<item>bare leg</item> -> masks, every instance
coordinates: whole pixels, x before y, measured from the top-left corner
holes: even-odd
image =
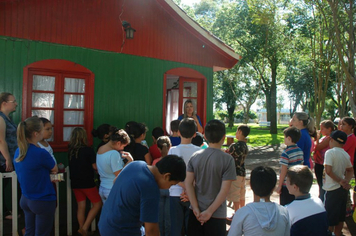
[[[245,199],[242,200],[241,198],[240,203],[240,208],[245,206]]]
[[[76,203],[78,204],[77,217],[79,225],[79,228],[82,228],[84,224],[85,220],[85,212],[86,204],[86,200]]]
[[[240,207],[240,202],[233,202],[235,213]]]
[[[90,225],[96,216],[97,214],[100,210],[102,206],[102,202],[100,200],[99,202],[93,203],[93,206],[88,213],[87,217],[85,221],[85,222],[81,228],[87,232],[90,226]]]
[[[335,226],[334,231],[335,235],[338,236],[342,236],[342,234],[343,222],[339,222],[339,224]]]

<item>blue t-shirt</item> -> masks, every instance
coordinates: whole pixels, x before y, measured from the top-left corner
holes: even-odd
[[[184,118],[184,114],[183,114],[179,116],[178,119],[178,120],[182,120]],[[199,122],[202,127],[202,123],[200,117],[197,115],[196,115]]]
[[[311,142],[311,138],[309,134],[307,129],[306,128],[299,130],[301,131],[301,135],[300,139],[297,143],[297,145],[303,152],[304,162],[302,163],[310,168],[310,165],[309,158],[310,160]]]
[[[14,165],[17,176],[23,195],[27,198],[31,200],[50,201],[56,200],[56,194],[52,183],[50,179],[50,171],[55,167],[55,163],[51,155],[45,150],[30,143],[26,155],[23,161],[17,163],[16,159],[19,155],[19,149],[16,150],[14,158]]]
[[[158,223],[160,194],[158,185],[155,180],[154,176],[147,166],[147,163],[142,161],[136,161],[130,163],[121,171],[112,188],[110,194],[103,207],[98,225],[101,235],[140,236],[141,234],[140,229],[142,222]]]
[[[173,137],[171,136],[169,137],[171,142],[172,146],[178,146],[181,142],[181,138],[179,137]]]

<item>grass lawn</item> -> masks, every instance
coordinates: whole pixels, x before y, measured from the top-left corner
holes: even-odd
[[[269,132],[270,132],[269,127],[262,127],[257,124],[251,124],[251,123],[247,125],[251,128],[251,129],[250,133],[248,137],[248,145],[256,147],[256,146],[277,145],[282,144],[284,143],[284,139],[283,130],[289,125],[279,125],[277,126],[278,130],[278,134],[271,135]],[[230,128],[226,126],[226,135],[229,136],[235,136],[238,125],[242,125],[240,124],[234,124],[234,128]],[[235,137],[234,142],[236,142],[237,141]]]

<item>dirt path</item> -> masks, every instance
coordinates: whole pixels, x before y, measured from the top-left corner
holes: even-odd
[[[251,171],[256,167],[262,165],[268,166],[272,168],[276,171],[277,175],[279,175],[279,158],[281,153],[284,148],[284,144],[280,147],[267,146],[259,147],[249,147],[249,153],[245,163],[247,175],[246,178],[246,204],[253,201],[253,193],[249,185]],[[346,221],[347,224],[344,224],[343,234],[346,236],[356,235],[356,228],[354,222],[350,216]],[[310,192],[312,196],[318,196],[319,189],[317,184],[313,184],[312,188]],[[274,203],[275,202],[279,203],[279,196],[276,192],[272,194],[271,199]],[[233,215],[233,209],[228,206],[228,216]]]

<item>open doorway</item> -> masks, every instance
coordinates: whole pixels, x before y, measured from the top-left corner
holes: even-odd
[[[183,109],[184,103],[188,99],[192,100],[196,114],[199,115],[204,128],[206,116],[206,79],[203,75],[196,71],[189,68],[178,68],[166,72],[164,80],[164,91],[163,126],[168,134],[170,134],[170,122],[177,119],[179,115],[183,114],[184,108]]]

